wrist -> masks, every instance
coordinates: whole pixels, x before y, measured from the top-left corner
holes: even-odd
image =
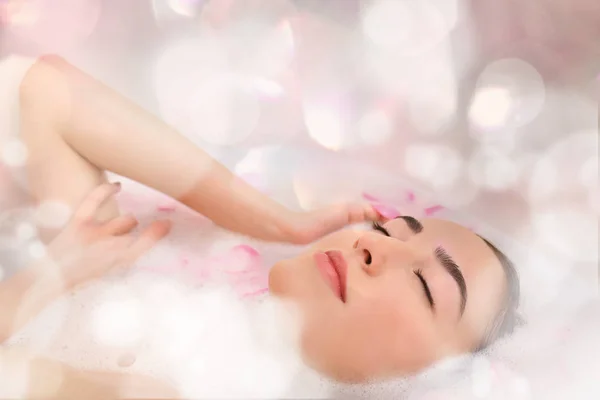
[[[52,260],[47,258],[44,258],[36,263],[25,271],[23,278],[22,278],[28,287],[30,292],[35,293],[35,298],[43,299],[41,301],[50,300],[63,294],[64,291],[70,289],[70,284]]]
[[[278,222],[277,229],[279,236],[278,241],[300,245],[309,243],[310,241],[306,234],[306,230],[303,230],[301,226],[303,219],[303,213],[289,210],[286,210],[286,212],[281,214],[281,217]]]

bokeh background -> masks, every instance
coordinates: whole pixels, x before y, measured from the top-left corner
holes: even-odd
[[[377,168],[425,191],[445,207],[465,213],[518,243],[526,257],[536,258],[522,272],[525,285],[535,286],[543,279],[546,288],[571,287],[571,293],[598,293],[598,217],[600,213],[600,193],[598,183],[598,102],[600,95],[600,3],[596,0],[119,0],[4,0],[0,2],[0,63],[16,55],[34,56],[56,52],[158,116],[242,175],[258,180],[268,154],[284,149],[299,152],[314,151],[325,156]],[[353,179],[351,171],[339,170],[338,185]],[[2,162],[8,166],[18,162],[12,154],[3,154]],[[307,196],[295,186],[300,205]],[[7,209],[10,196],[3,196],[3,208]]]

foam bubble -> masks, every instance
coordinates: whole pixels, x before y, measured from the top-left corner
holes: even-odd
[[[514,377],[510,383],[510,387],[512,394],[511,398],[518,400],[528,400],[532,398],[530,382],[524,377]]]
[[[92,334],[97,342],[105,345],[114,346],[126,346],[135,345],[142,338],[144,327],[144,323],[143,306],[139,298],[133,296],[126,287],[118,287],[108,291],[98,306],[93,309],[91,322]]]
[[[473,395],[478,398],[486,398],[491,393],[493,382],[493,372],[489,360],[481,356],[478,356],[473,359],[471,375],[472,389]]]

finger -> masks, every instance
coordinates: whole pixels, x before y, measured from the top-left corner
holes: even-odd
[[[172,225],[171,221],[164,220],[154,222],[142,232],[140,236],[132,245],[127,254],[127,262],[131,263],[148,251],[159,241],[169,233]]]
[[[399,211],[396,209],[392,207],[386,205],[380,204],[376,204],[374,205],[373,206],[374,210],[379,214],[380,218],[380,220],[385,222],[386,221],[396,218],[401,215]]]
[[[359,223],[367,221],[380,221],[380,215],[373,206],[367,203],[355,203],[357,204],[352,204],[347,207],[348,217],[349,223]]]
[[[364,216],[366,221],[375,221],[382,222],[384,218],[381,214],[377,212],[377,211],[372,205],[368,204],[364,205]]]
[[[95,188],[83,201],[74,214],[74,219],[81,221],[86,221],[94,219],[97,211],[110,197],[118,193],[121,187],[120,183],[106,183]]]
[[[101,235],[120,236],[129,233],[138,226],[138,220],[132,215],[125,215],[115,218],[101,226],[99,231]]]

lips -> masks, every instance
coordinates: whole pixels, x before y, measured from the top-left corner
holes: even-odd
[[[314,256],[317,267],[328,285],[342,302],[346,302],[347,264],[341,252],[337,251],[329,251],[325,252],[317,252]]]

